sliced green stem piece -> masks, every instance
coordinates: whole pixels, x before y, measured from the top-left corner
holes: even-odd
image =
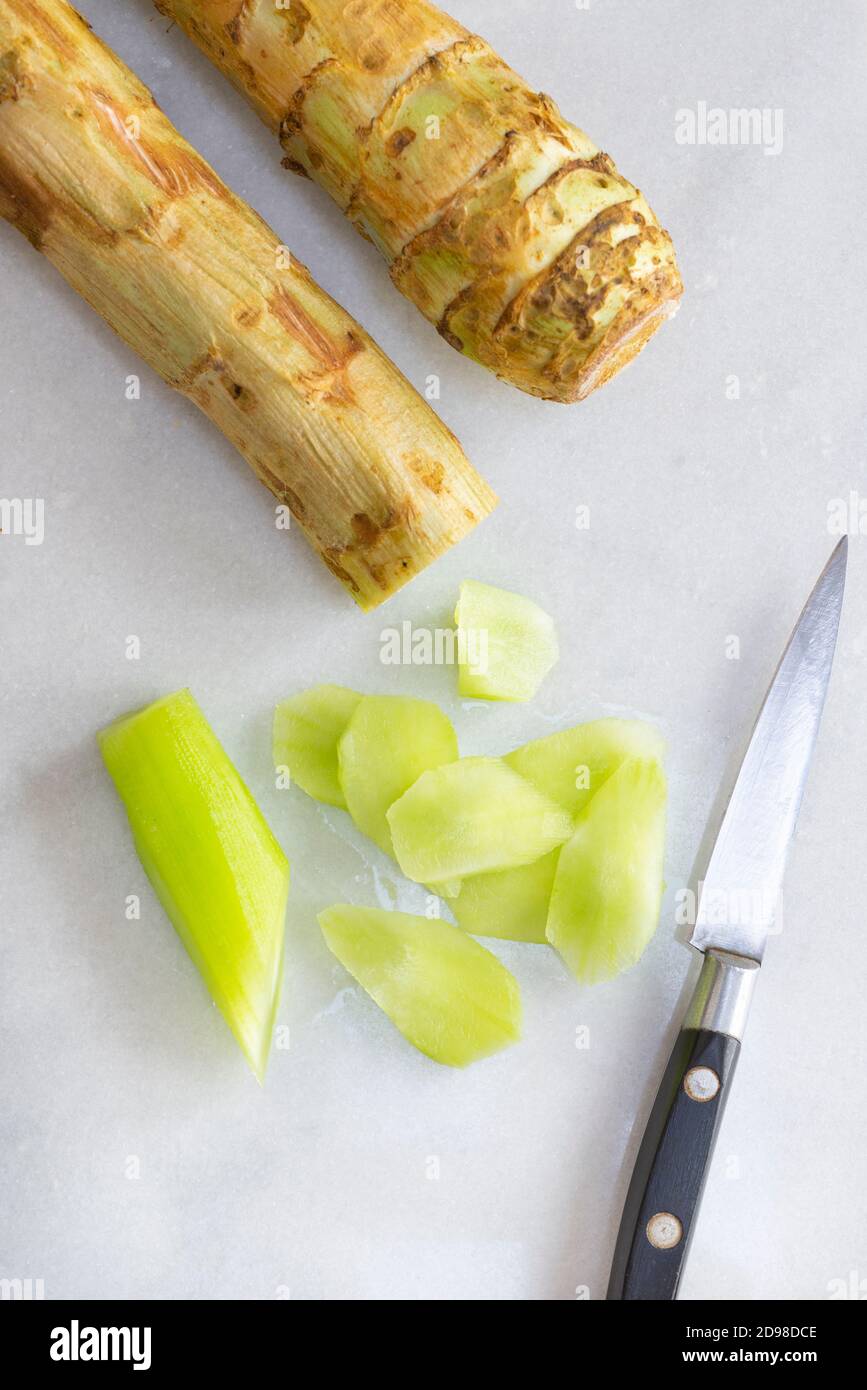
[[[560,850],[554,851],[531,864],[492,873],[474,875],[463,880],[460,893],[448,903],[461,928],[474,935],[547,945],[546,927],[550,900]]]
[[[665,833],[666,784],[662,767],[654,760],[628,759],[615,771],[581,813],[572,838],[561,848],[550,905],[546,935],[578,980],[588,984],[612,978],[638,961],[657,928],[662,894]]]
[[[530,700],[560,656],[554,621],[536,603],[517,594],[477,581],[466,581],[461,586],[455,617],[458,629],[459,657],[459,691],[464,696],[493,700],[519,702]]]
[[[496,957],[459,929],[446,922],[394,912],[336,905],[319,914],[319,922],[330,950],[376,1002],[410,1043],[435,1061],[459,1068],[496,1052],[518,1040],[521,1030],[521,1003],[518,982]]]
[[[339,742],[338,753],[340,783],[348,810],[359,829],[389,855],[394,854],[387,810],[426,771],[458,759],[457,736],[447,716],[432,702],[401,696],[366,696],[360,700]]]
[[[273,737],[273,752],[275,767],[288,769],[292,781],[314,799],[347,810],[339,778],[338,743],[362,696],[342,686],[324,684],[302,692],[280,703],[275,710]]]
[[[566,840],[572,832],[572,817],[498,758],[469,757],[423,774],[387,813],[397,859],[406,876],[426,884],[444,884],[474,874],[491,872],[534,862]]]
[[[634,757],[662,761],[665,741],[655,727],[643,721],[608,718],[581,724],[531,742],[506,755],[505,763],[573,815],[577,815],[626,758]]]
[[[137,853],[160,900],[260,1082],[264,1077],[281,986],[285,914],[289,884],[289,866],[252,796],[222,748],[190,691],[182,690],[109,725],[97,735],[103,758],[126,809]]]

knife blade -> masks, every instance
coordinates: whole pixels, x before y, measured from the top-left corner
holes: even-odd
[[[642,1139],[622,1215],[607,1295],[608,1300],[668,1300],[676,1298],[730,1087],[755,986],[770,933],[778,922],[783,876],[821,720],[835,652],[845,586],[849,542],[843,537],[828,560],[791,634],[760,711],[724,813],[704,877],[690,943],[704,955],[701,972]]]
[[[835,650],[845,582],[848,546],[845,536],[835,549],[812,592],[793,631],[763,703],[722,821],[704,878],[691,943],[701,950],[720,949],[760,961],[776,917],[788,849],[793,835],[825,701]]]

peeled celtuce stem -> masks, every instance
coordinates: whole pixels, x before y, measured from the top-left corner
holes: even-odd
[[[0,214],[16,225],[98,312],[171,385],[196,402],[233,443],[277,499],[288,506],[325,562],[365,610],[374,607],[469,531],[493,507],[493,493],[471,468],[455,438],[361,328],[314,281],[252,209],[232,193],[156,107],[149,92],[63,0],[4,0],[0,7]]]
[[[177,22],[248,97],[266,124],[279,133],[287,167],[320,182],[354,223],[385,254],[395,283],[455,347],[530,394],[565,402],[583,398],[631,360],[677,305],[682,287],[670,239],[639,192],[584,133],[565,121],[550,98],[533,91],[485,43],[425,0],[155,0],[158,9]]]
[[[112,723],[97,734],[103,759],[124,804],[138,855],[160,900],[260,1082],[264,1080],[282,979],[285,917],[289,887],[289,866],[252,796],[217,739],[190,691],[185,688]]]

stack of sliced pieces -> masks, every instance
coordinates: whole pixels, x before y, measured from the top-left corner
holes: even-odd
[[[661,898],[666,793],[659,731],[640,721],[605,719],[577,726],[520,747],[503,758],[458,757],[457,740],[449,720],[434,704],[405,697],[362,696],[338,687],[322,685],[280,704],[275,719],[275,761],[307,794],[348,810],[360,829],[396,860],[404,874],[444,898],[461,928],[474,935],[553,944],[577,979],[586,984],[609,979],[637,962],[656,929]]]

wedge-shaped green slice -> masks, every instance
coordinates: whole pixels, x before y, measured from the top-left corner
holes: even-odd
[[[275,710],[273,734],[273,752],[275,768],[287,767],[293,782],[313,798],[346,810],[346,803],[339,780],[338,743],[362,697],[357,693],[344,687],[325,684],[302,692],[279,704]]]
[[[534,863],[497,872],[474,875],[463,880],[459,895],[448,903],[460,926],[473,935],[535,943],[547,944],[546,926],[559,850],[555,850]]]
[[[576,816],[626,758],[633,757],[662,761],[665,742],[657,729],[646,722],[609,718],[581,724],[531,742],[506,755],[505,760],[510,767],[529,780],[536,788]]]
[[[387,815],[388,809],[425,771],[456,760],[458,756],[457,736],[447,716],[433,703],[415,698],[395,696],[366,696],[360,700],[340,740],[338,752],[340,781],[347,807],[357,826],[388,854],[394,853]]]
[[[629,759],[609,778],[580,815],[573,835],[560,852],[548,916],[547,935],[577,979],[588,984],[614,977],[637,962],[657,929],[663,885],[666,790],[665,775],[657,761]]]
[[[493,955],[458,928],[445,922],[394,912],[336,905],[319,914],[319,921],[329,948],[415,1048],[441,1063],[459,1068],[496,1052],[518,1040],[521,1029],[521,1001],[517,980]]]
[[[108,726],[97,735],[102,755],[126,809],[137,852],[159,898],[260,1082],[264,1077],[281,985],[285,914],[289,883],[289,865],[257,806],[188,690],[182,690]]]
[[[566,840],[572,832],[572,817],[497,758],[471,757],[424,773],[388,811],[396,857],[405,875],[424,884],[450,884],[469,875],[491,872],[534,862]]]
[[[517,594],[476,581],[462,583],[455,615],[459,646],[459,690],[462,695],[493,700],[519,702],[530,700],[560,656],[554,621],[536,603]]]

